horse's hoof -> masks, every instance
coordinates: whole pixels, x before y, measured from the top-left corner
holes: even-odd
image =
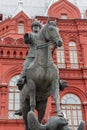
[[[64,117],[62,112],[58,112],[57,115],[57,116],[62,117]]]

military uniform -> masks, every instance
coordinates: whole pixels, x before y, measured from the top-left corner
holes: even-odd
[[[23,64],[23,68],[17,83],[17,85],[19,89],[20,91],[25,83],[26,77],[25,73],[26,73],[27,66],[28,68],[29,66],[34,59],[35,59],[35,56],[36,52],[35,54],[36,50],[36,46],[34,41],[33,41],[35,37],[36,33],[38,33],[41,27],[41,26],[40,22],[36,21],[34,21],[33,23],[32,21],[31,27],[33,31],[32,33],[26,33],[24,36],[24,40],[25,44],[27,44],[29,46],[30,50],[29,49],[28,54]],[[38,28],[34,29],[36,28],[34,27],[40,27]],[[32,37],[33,35],[33,39]]]
[[[34,59],[35,58],[36,50],[36,45],[33,43],[32,42],[30,38],[29,41],[30,43],[28,45],[30,49],[28,52],[28,54],[23,64],[23,69],[20,75],[20,78],[24,78],[25,76],[25,72],[26,70]],[[25,33],[25,35],[26,35],[26,34]],[[30,35],[31,35],[31,34],[30,33]]]

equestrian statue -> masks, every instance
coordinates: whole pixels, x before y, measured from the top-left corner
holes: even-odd
[[[29,33],[24,35],[24,40],[26,44],[31,44],[35,45],[35,54],[36,54],[35,58],[31,63],[26,69],[25,76],[26,74],[26,82],[20,92],[20,105],[25,126],[25,130],[33,130],[32,127],[33,126],[38,123],[37,122],[35,119],[34,121],[35,117],[34,118],[33,113],[35,109],[38,111],[38,122],[41,123],[42,120],[44,116],[45,111],[48,98],[52,93],[53,95],[56,106],[56,108],[57,116],[49,120],[48,124],[49,125],[45,127],[46,129],[51,130],[49,127],[51,127],[53,121],[53,126],[55,121],[57,124],[56,123],[52,130],[54,129],[55,130],[58,128],[60,130],[70,130],[67,126],[66,128],[67,122],[64,122],[65,127],[64,127],[61,129],[57,127],[56,129],[56,126],[60,126],[61,125],[58,125],[58,121],[63,117],[60,106],[59,87],[59,71],[56,65],[53,63],[52,56],[50,48],[50,45],[53,44],[54,48],[61,47],[63,44],[63,42],[60,36],[59,31],[56,25],[56,21],[49,21],[48,19],[48,21],[41,30],[37,33]],[[33,116],[33,120],[32,122],[30,118],[31,117]],[[41,127],[41,130],[45,128],[43,127]],[[36,127],[35,127],[35,129],[40,129]],[[82,130],[84,130],[83,128]]]

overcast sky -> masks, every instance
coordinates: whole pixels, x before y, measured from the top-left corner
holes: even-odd
[[[22,8],[27,15],[31,17],[33,17],[41,15],[43,16],[46,15],[47,10],[49,6],[53,3],[57,1],[58,0],[22,0],[23,2],[23,9],[22,7],[20,8],[20,6],[18,6],[18,0],[0,0],[0,13],[3,13],[4,15],[5,16],[10,15],[15,16],[21,9],[21,8]],[[84,13],[87,8],[87,0],[68,0],[68,1],[73,3],[74,4],[80,9],[81,13]]]

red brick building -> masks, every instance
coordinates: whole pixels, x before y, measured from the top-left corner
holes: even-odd
[[[69,121],[69,126],[74,130],[76,130],[81,120],[85,120],[86,124],[86,130],[87,130],[87,19],[81,19],[81,15],[79,9],[75,6],[65,0],[59,0],[61,1],[55,3],[49,8],[48,12],[48,16],[49,16],[51,20],[53,20],[57,17],[57,25],[60,31],[61,36],[64,42],[64,45],[60,48],[56,49],[53,55],[54,62],[56,63],[59,68],[60,72],[60,77],[68,82],[68,87],[62,92],[60,92],[60,102],[62,110],[66,115]],[[26,45],[24,44],[23,39],[23,34],[27,32],[30,32],[31,30],[30,26],[33,19],[29,18],[23,11],[20,11],[15,17],[6,19],[6,20],[0,22],[0,130],[7,130],[5,129],[14,130],[23,130],[24,126],[22,118],[14,115],[14,111],[19,108],[19,92],[16,85],[17,80],[20,73],[22,69],[22,65],[25,58],[27,54],[28,49]],[[51,116],[56,114],[55,104],[52,96],[51,96],[48,101],[46,112],[44,117],[44,121],[48,121],[46,120]],[[41,24],[45,24],[47,21],[47,17],[41,16],[40,16],[35,17],[43,23]]]

